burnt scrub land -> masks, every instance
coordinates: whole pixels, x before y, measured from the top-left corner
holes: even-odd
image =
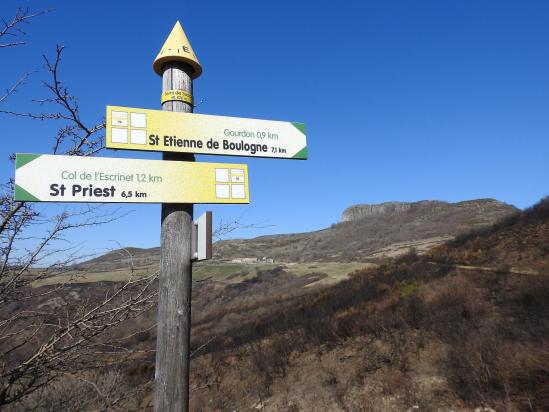
[[[275,308],[255,319],[249,318],[227,331],[223,339],[212,343],[193,361],[193,410],[242,410],[252,408],[270,410],[405,410],[416,407],[422,410],[473,410],[479,407],[489,407],[499,410],[549,410],[549,275],[547,271],[549,235],[549,202],[544,200],[531,209],[504,220],[491,228],[459,238],[422,256],[412,253],[380,267],[356,272],[348,279],[328,288],[305,295],[289,307]],[[512,273],[515,266],[528,271],[530,275]]]
[[[225,276],[220,281],[204,276],[193,285],[191,388],[191,411],[377,411],[438,410],[473,411],[478,408],[491,408],[498,411],[549,411],[549,202],[547,198],[528,210],[513,215],[488,228],[451,240],[420,255],[410,252],[374,268],[358,269],[337,283],[323,282],[329,275],[321,266],[313,264],[305,271],[296,276],[289,265],[276,265],[255,271],[252,276],[244,272]],[[104,335],[89,336],[93,349],[69,359],[82,363],[82,370],[67,372],[60,362],[52,379],[22,401],[6,406],[5,410],[152,410],[156,337],[155,330],[156,308],[155,302]],[[67,284],[58,295],[46,295],[26,309],[48,311],[59,322],[59,314],[103,300],[113,283]],[[25,357],[15,349],[5,361],[15,362]],[[35,289],[45,292],[56,286],[46,285]]]

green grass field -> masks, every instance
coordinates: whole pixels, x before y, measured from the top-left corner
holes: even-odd
[[[193,279],[199,281],[208,279],[230,283],[237,283],[257,276],[258,271],[272,269],[279,266],[284,266],[284,270],[296,276],[301,276],[313,273],[325,273],[327,277],[318,282],[324,284],[335,283],[345,278],[351,273],[359,269],[373,266],[373,264],[358,262],[345,263],[327,262],[318,262],[274,264],[255,263],[251,264],[218,262],[209,262],[194,265],[193,270]],[[40,286],[67,283],[91,283],[104,281],[113,282],[121,282],[129,280],[133,273],[128,269],[117,269],[110,271],[70,271],[64,274],[37,281],[32,285],[36,287]],[[157,264],[134,268],[133,277],[138,279],[152,274],[158,270]]]

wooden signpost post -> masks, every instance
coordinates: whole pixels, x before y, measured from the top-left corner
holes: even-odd
[[[306,159],[308,155],[304,123],[284,122],[193,114],[193,82],[202,72],[202,68],[179,22],[177,21],[153,64],[154,71],[162,77],[161,111],[107,105],[106,148],[117,149],[163,151],[163,161],[130,159],[94,158],[32,154],[17,154],[14,198],[19,201],[50,202],[88,202],[161,203],[161,246],[155,382],[155,411],[189,411],[189,382],[192,261],[212,258],[212,219],[209,211],[193,222],[193,203],[249,203],[248,170],[247,165],[218,163],[194,163],[194,153],[294,159]]]
[[[155,411],[188,411],[189,407],[190,330],[191,325],[192,268],[193,253],[192,249],[193,203],[180,204],[163,204],[161,214],[161,246],[156,358],[155,375]],[[153,67],[156,73],[162,75],[162,95],[169,91],[182,91],[182,96],[190,96],[190,100],[174,100],[162,102],[162,110],[169,111],[192,113],[194,108],[192,103],[193,89],[193,79],[201,74],[202,69],[179,22],[177,22],[154,62]],[[194,162],[194,154],[164,152],[162,159]]]

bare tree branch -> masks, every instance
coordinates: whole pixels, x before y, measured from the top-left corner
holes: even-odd
[[[28,72],[21,76],[12,86],[7,89],[6,90],[3,95],[0,95],[0,104],[1,104],[5,101],[12,95],[16,93],[20,86],[21,86],[26,83],[31,74],[35,73],[33,72]]]
[[[218,241],[222,240],[232,233],[239,230],[248,229],[256,229],[272,227],[276,226],[268,223],[267,225],[267,221],[252,223],[243,223],[245,215],[249,212],[250,208],[249,206],[239,217],[235,219],[230,221],[226,221],[220,220],[218,227],[214,231],[212,235],[215,240]]]
[[[29,8],[18,8],[16,11],[14,16],[9,20],[2,19],[2,27],[0,30],[0,48],[4,48],[18,46],[26,44],[26,42],[18,39],[26,34],[23,30],[23,25],[27,24],[34,18],[45,14],[53,10],[50,9],[44,10],[37,12],[31,12]],[[11,41],[2,42],[3,38],[15,39]]]
[[[62,82],[59,77],[59,72],[64,46],[57,44],[53,60],[43,55],[45,68],[50,76],[50,80],[41,82],[48,93],[48,97],[33,100],[41,107],[50,107],[51,111],[27,112],[21,112],[10,110],[0,109],[0,113],[37,120],[58,120],[67,122],[67,124],[60,127],[54,141],[52,153],[57,154],[84,156],[90,156],[95,154],[103,148],[103,136],[100,132],[105,129],[105,121],[91,126],[86,125],[81,118],[78,100]]]

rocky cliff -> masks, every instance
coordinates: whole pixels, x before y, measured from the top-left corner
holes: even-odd
[[[354,205],[349,207],[343,211],[342,218],[343,222],[360,219],[364,217],[389,213],[395,214],[409,210],[411,206],[411,203],[401,202],[385,202],[380,204],[366,204]]]
[[[481,214],[486,213],[490,214],[509,211],[509,205],[494,199],[478,199],[454,203],[432,200],[427,200],[415,202],[386,202],[379,204],[362,204],[350,206],[342,212],[342,221],[345,222],[353,221],[378,215],[395,215],[410,211],[426,214],[439,213],[445,211],[457,211],[477,213]]]

